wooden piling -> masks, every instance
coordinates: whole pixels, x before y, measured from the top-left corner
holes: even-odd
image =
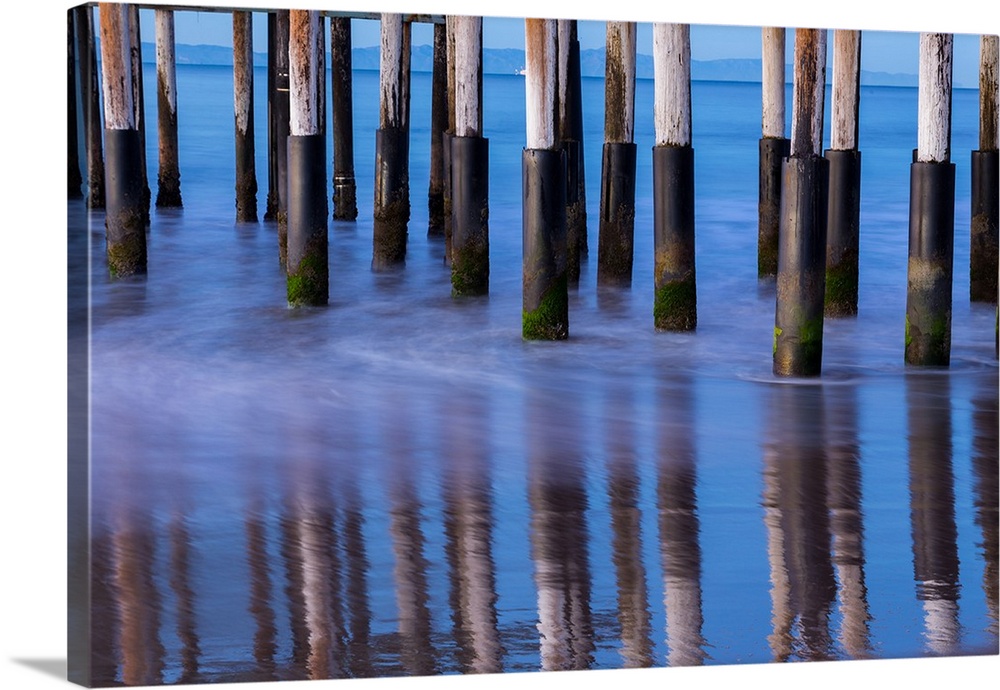
[[[911,165],[907,297],[905,332],[905,360],[907,364],[947,366],[950,362],[952,289],[954,237],[955,167],[950,158],[953,36],[945,33],[921,33],[920,40],[918,107],[918,143],[916,159]]]
[[[310,70],[314,73],[316,95],[317,125],[318,133],[324,136],[324,142],[327,132],[327,111],[326,57],[327,53],[326,42],[326,19],[321,12],[318,16],[318,24],[314,37],[316,44],[314,48],[316,67]]]
[[[559,20],[558,25],[558,36],[557,45],[559,57],[557,82],[559,88],[557,126],[561,145],[566,150],[567,170],[567,275],[570,286],[578,286],[581,269],[581,263],[588,253],[586,198],[584,166],[581,69],[580,62],[580,47],[578,37],[578,24],[576,20]]]
[[[632,22],[608,22],[606,32],[605,118],[605,141],[602,154],[602,170],[597,281],[599,286],[613,286],[626,287],[631,286],[634,244],[636,146],[633,141],[636,50],[636,24]]]
[[[428,236],[443,236],[445,224],[444,215],[444,173],[443,138],[449,126],[448,103],[448,63],[447,56],[448,32],[446,23],[436,23],[433,28],[433,51],[430,144],[430,164],[428,198]]]
[[[264,220],[269,221],[277,219],[278,196],[276,142],[276,121],[277,117],[276,86],[277,58],[276,50],[277,34],[277,12],[268,12],[267,17],[267,147],[268,171],[268,190],[266,198]]]
[[[834,317],[857,315],[858,306],[860,193],[861,155],[858,149],[858,118],[860,91],[861,31],[836,30],[833,35],[833,63],[831,125],[831,146],[824,154],[829,163],[829,197],[826,258],[825,316]]]
[[[410,214],[408,164],[408,85],[404,73],[408,68],[409,61],[405,55],[407,45],[402,14],[383,13],[381,17],[380,98],[380,126],[376,133],[375,189],[372,269],[378,271],[405,264],[408,224]]]
[[[106,233],[108,270],[114,278],[146,273],[147,261],[143,190],[141,177],[140,138],[136,125],[133,98],[128,8],[125,4],[100,3],[99,8],[105,120],[106,124],[105,139],[107,146],[106,189]]]
[[[67,170],[68,198],[74,199],[83,198],[83,179],[80,167],[78,125],[79,127],[79,115],[77,97],[76,40],[75,21],[74,12],[70,9],[67,13],[67,46],[68,50],[67,75],[67,105],[68,109],[67,126]]]
[[[442,194],[444,221],[443,229],[445,241],[444,262],[446,266],[451,266],[452,250],[452,210],[451,141],[455,135],[455,122],[456,112],[455,99],[456,95],[455,64],[456,59],[455,42],[455,27],[456,17],[447,15],[445,24],[446,28],[446,98],[447,122],[445,131],[442,136],[442,166],[444,185]]]
[[[101,90],[96,52],[95,32],[92,6],[79,6],[72,9],[76,20],[77,43],[80,56],[79,61],[83,126],[86,162],[86,180],[87,188],[86,201],[88,208],[95,209],[105,208],[105,196],[102,112],[101,107]]]
[[[156,201],[156,207],[178,207],[183,205],[180,188],[180,177],[178,147],[177,94],[175,48],[174,14],[172,10],[156,9],[154,13],[157,76],[158,136],[158,191]]]
[[[143,211],[144,223],[147,227],[150,223],[150,211],[152,198],[148,180],[148,167],[146,149],[146,138],[145,115],[140,23],[138,5],[128,4],[128,11],[130,54],[131,80],[133,95],[134,118],[140,141],[140,174],[142,182],[143,194]]]
[[[288,154],[287,146],[290,128],[289,23],[289,10],[280,10],[276,13],[275,54],[275,124],[275,135],[274,152],[276,171],[276,217],[278,228],[279,252],[279,262],[282,269],[287,267],[287,258]]]
[[[331,17],[330,23],[332,75],[333,159],[333,218],[340,220],[355,221],[358,215],[354,166],[353,133],[353,95],[351,18],[347,17]]]
[[[269,145],[270,163],[273,197],[269,195],[268,208],[277,222],[279,261],[280,267],[285,268],[287,263],[287,213],[288,193],[287,144],[290,131],[289,52],[289,10],[278,10],[274,15],[271,51],[269,55],[273,77],[272,89],[269,102],[270,129],[273,136]]]
[[[980,109],[979,132],[979,149],[972,152],[970,272],[970,299],[977,302],[998,303],[998,222],[1000,199],[1000,184],[998,144],[998,122],[1000,118],[1000,99],[998,95],[998,73],[1000,69],[1000,37],[993,35],[980,37],[979,97]]]
[[[237,222],[258,222],[257,198],[257,183],[255,161],[253,52],[252,11],[233,11],[234,120],[235,124],[236,179],[235,185]]]
[[[565,152],[558,147],[556,125],[557,26],[555,20],[525,19],[526,91],[526,147],[522,153],[522,248],[523,254],[522,277],[522,337],[527,340],[559,340],[568,338],[569,329],[566,233],[566,181]]]
[[[455,135],[451,140],[452,233],[451,252],[451,272],[452,294],[456,296],[487,294],[489,289],[489,174],[489,142],[482,135],[482,17],[455,17],[455,79],[456,83],[455,104]]]
[[[656,144],[653,148],[654,226],[654,327],[659,330],[685,331],[694,330],[697,323],[696,277],[695,268],[695,224],[694,157],[691,132],[690,43],[690,26],[683,24],[656,23],[653,28],[654,76],[654,119]]]
[[[288,179],[287,296],[289,306],[314,306],[327,304],[329,289],[326,171],[326,141],[321,127],[325,114],[322,108],[321,87],[323,83],[325,43],[322,39],[323,17],[318,11],[290,10],[289,16],[289,96]]]
[[[825,259],[829,163],[820,155],[823,126],[826,53],[826,30],[797,29],[795,35],[793,113],[789,157],[783,161],[773,359],[773,374],[780,376],[817,376],[821,373],[825,282]]]
[[[790,142],[785,136],[785,28],[763,27],[762,32],[762,137],[759,142],[758,260],[758,277],[762,278],[777,275],[777,268],[782,160],[789,155]]]

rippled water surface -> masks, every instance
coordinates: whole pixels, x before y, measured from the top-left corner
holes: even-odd
[[[491,292],[485,298],[453,299],[441,240],[425,236],[430,75],[413,74],[412,212],[405,270],[389,274],[370,271],[373,135],[377,74],[358,72],[355,87],[359,221],[330,223],[331,305],[320,309],[287,309],[274,223],[234,225],[231,73],[225,68],[178,66],[183,210],[152,212],[147,278],[112,282],[105,273],[103,216],[70,203],[70,251],[90,261],[93,672],[95,684],[144,684],[984,654],[997,654],[997,372],[994,305],[968,304],[968,160],[956,152],[958,183],[952,366],[923,371],[902,365],[909,160],[915,137],[916,89],[863,88],[860,142],[864,158],[860,316],[826,322],[823,377],[810,381],[778,381],[770,374],[775,287],[756,279],[758,84],[694,84],[699,322],[695,334],[656,333],[652,327],[652,219],[648,149],[652,144],[652,82],[640,82],[637,97],[639,157],[635,274],[631,290],[598,291],[595,284],[602,106],[602,81],[584,79],[591,255],[570,305],[570,340],[557,343],[521,341],[520,152],[523,142],[523,80],[489,75],[484,85],[491,164]],[[975,149],[977,93],[957,91],[952,150]],[[262,133],[257,159],[263,212],[267,169]],[[149,144],[152,185],[155,180],[155,140]]]

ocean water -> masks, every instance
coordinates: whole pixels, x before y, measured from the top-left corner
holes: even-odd
[[[178,65],[182,209],[151,211],[148,277],[112,282],[106,272],[103,215],[69,202],[70,256],[89,260],[93,671],[95,685],[353,677],[997,654],[997,371],[994,306],[968,303],[969,151],[977,147],[978,93],[955,91],[952,148],[957,170],[952,366],[917,370],[903,365],[909,165],[916,138],[916,89],[864,87],[861,102],[862,200],[859,316],[825,321],[823,377],[812,381],[778,380],[770,374],[775,285],[755,275],[760,84],[695,82],[693,88],[699,329],[687,334],[655,333],[652,320],[652,81],[636,85],[637,196],[635,265],[631,290],[597,290],[596,259],[604,82],[583,79],[590,256],[570,300],[570,339],[559,343],[521,341],[520,155],[524,142],[524,82],[518,75],[484,77],[484,131],[490,142],[491,294],[483,298],[452,299],[441,239],[426,237],[431,75],[413,73],[410,176],[412,212],[405,270],[371,272],[373,175],[378,74],[357,71],[354,86],[358,222],[330,221],[330,305],[319,309],[288,309],[274,223],[235,224],[231,69]],[[263,217],[267,189],[265,72],[256,71],[258,206]],[[145,74],[149,176],[156,198],[155,71]]]

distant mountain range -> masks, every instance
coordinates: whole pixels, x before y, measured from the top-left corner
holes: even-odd
[[[760,59],[721,59],[705,61],[692,60],[692,80],[711,81],[760,82],[762,68]],[[175,49],[177,64],[232,65],[232,50],[226,47],[210,45],[191,45],[177,44]],[[524,51],[517,49],[483,49],[483,73],[515,75],[525,67]],[[916,87],[918,83],[918,75],[865,71],[861,72],[861,81],[863,85]],[[581,74],[586,77],[603,77],[605,70],[605,51],[601,49],[581,50]],[[353,68],[361,70],[379,70],[379,47],[354,48],[352,52]],[[413,46],[410,69],[417,72],[431,72],[433,62],[433,49],[430,45]],[[639,54],[637,58],[637,79],[653,79],[653,56]],[[154,61],[155,48],[152,43],[142,43],[145,62]],[[254,65],[267,66],[266,53],[254,53]],[[786,70],[787,79],[791,79],[792,69],[790,64]],[[955,83],[958,89],[963,85]]]

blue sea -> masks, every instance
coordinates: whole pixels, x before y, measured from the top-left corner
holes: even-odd
[[[70,201],[70,251],[90,259],[91,570],[93,681],[99,685],[219,682],[998,654],[996,305],[969,303],[970,151],[978,147],[978,92],[954,91],[951,147],[957,173],[951,367],[920,370],[903,364],[910,160],[916,143],[917,89],[863,86],[860,109],[862,168],[859,315],[825,322],[823,375],[813,380],[778,380],[771,374],[775,283],[758,280],[756,264],[760,84],[695,81],[692,92],[699,327],[691,334],[655,332],[652,317],[652,81],[637,83],[635,262],[631,289],[596,289],[604,81],[583,79],[589,256],[570,301],[570,338],[563,342],[524,342],[521,337],[521,151],[525,143],[523,77],[484,76],[484,132],[490,147],[490,295],[453,299],[442,239],[426,234],[431,75],[413,73],[410,158],[411,217],[405,269],[388,273],[371,272],[374,135],[378,120],[378,73],[354,73],[355,162],[360,216],[356,222],[330,221],[330,304],[325,308],[289,309],[275,223],[235,224],[232,68],[177,66],[182,209],[152,210],[147,277],[111,281],[106,268],[103,214]],[[256,70],[258,207],[263,218],[267,188],[265,70]],[[155,68],[145,66],[148,176],[156,197]]]

